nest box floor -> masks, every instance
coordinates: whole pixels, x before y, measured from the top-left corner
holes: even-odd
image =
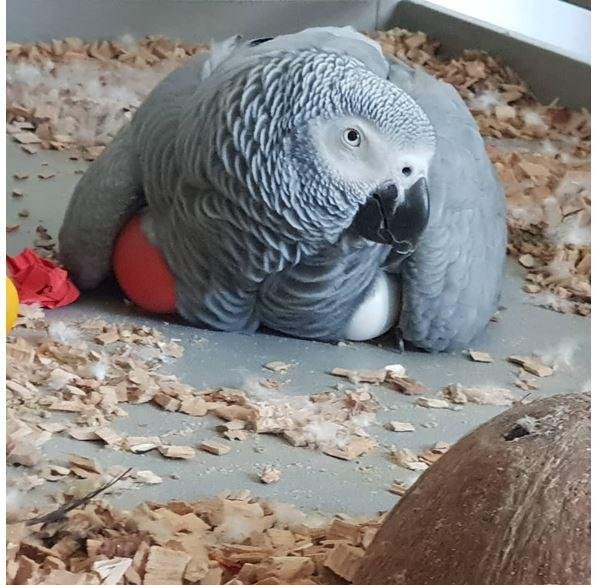
[[[472,348],[490,353],[494,363],[475,363],[462,353],[432,355],[411,350],[399,355],[387,347],[362,342],[343,346],[304,341],[260,333],[250,336],[207,331],[142,315],[124,304],[121,293],[113,285],[83,296],[73,306],[45,313],[49,320],[71,321],[97,317],[110,321],[150,324],[184,345],[185,355],[165,368],[198,389],[221,386],[242,387],[248,379],[265,376],[290,381],[278,391],[291,396],[326,391],[340,381],[327,373],[334,368],[363,369],[383,368],[387,364],[402,364],[409,375],[435,391],[457,382],[465,386],[489,384],[512,389],[519,367],[506,361],[509,355],[531,355],[534,350],[553,350],[568,341],[576,346],[571,367],[560,368],[550,377],[538,379],[539,389],[533,391],[530,398],[589,389],[590,351],[590,318],[558,313],[532,305],[523,290],[523,268],[511,260],[507,266],[500,318]],[[242,442],[233,442],[231,452],[220,457],[199,450],[195,459],[184,461],[164,459],[155,452],[137,455],[57,435],[42,447],[46,457],[56,463],[65,462],[71,453],[91,457],[104,466],[119,465],[152,470],[164,479],[163,483],[105,496],[117,506],[131,507],[142,501],[193,500],[226,490],[247,489],[258,495],[295,504],[303,509],[364,514],[390,509],[397,497],[387,490],[395,480],[411,484],[419,474],[397,466],[387,456],[391,445],[419,452],[440,441],[452,443],[506,407],[466,404],[459,410],[435,410],[415,405],[416,396],[405,396],[380,386],[371,389],[382,408],[377,414],[378,423],[367,430],[380,444],[373,452],[353,461],[334,459],[317,451],[294,447],[275,436],[259,435]],[[7,235],[7,252],[12,255],[33,244],[36,227],[41,224],[56,238],[73,187],[87,163],[69,160],[67,153],[44,151],[34,155],[25,154],[15,143],[7,141],[7,224],[21,224],[17,230]],[[163,411],[151,405],[126,405],[129,417],[116,419],[112,427],[126,435],[168,435],[169,442],[195,446],[206,440],[221,440],[214,429],[221,421],[210,415],[198,418]],[[47,504],[47,496],[65,487],[47,482],[27,494],[27,504]],[[268,465],[282,471],[280,482],[266,486],[257,479],[260,471]],[[297,364],[286,374],[263,373],[262,365],[273,360]],[[383,424],[392,420],[411,422],[417,430],[400,434],[384,429]],[[9,479],[31,471],[13,467],[8,469]],[[14,173],[30,175],[28,179],[16,181]],[[23,193],[19,198],[10,196],[15,188]],[[18,215],[24,208],[30,212],[26,219]],[[38,174],[55,175],[46,179],[38,179]],[[515,388],[517,397],[528,393]]]

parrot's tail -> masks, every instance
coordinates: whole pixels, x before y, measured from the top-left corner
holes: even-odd
[[[111,258],[115,240],[120,230],[130,217],[145,205],[138,159],[130,128],[124,127],[103,154],[92,164],[76,186],[67,210],[59,236],[59,251],[60,259],[78,286],[84,289],[94,288],[109,274],[111,267]]]

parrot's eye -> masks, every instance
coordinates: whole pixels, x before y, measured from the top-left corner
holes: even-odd
[[[346,143],[350,146],[356,147],[360,146],[361,142],[361,136],[359,131],[353,128],[347,128],[344,132],[343,136]]]
[[[412,168],[410,166],[406,166],[402,168],[402,174],[405,176],[410,176],[412,172]]]

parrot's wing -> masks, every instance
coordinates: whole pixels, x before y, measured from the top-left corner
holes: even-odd
[[[110,273],[112,252],[115,240],[120,230],[129,218],[146,204],[145,191],[145,167],[155,165],[155,161],[165,161],[168,150],[168,142],[175,133],[180,101],[196,90],[206,59],[205,55],[200,55],[189,63],[168,75],[153,91],[139,109],[131,123],[123,127],[102,155],[89,167],[76,186],[65,215],[59,237],[59,249],[61,261],[69,271],[74,281],[82,288],[94,288]],[[162,192],[161,196],[164,203],[168,201],[167,194]],[[154,130],[153,135],[146,137],[149,130]]]
[[[505,200],[503,191],[487,155],[482,138],[468,109],[455,89],[418,69],[413,69],[395,59],[391,59],[389,79],[410,95],[424,110],[436,130],[437,148],[429,172],[430,218],[428,226],[413,255],[402,263],[403,304],[400,325],[404,338],[417,346],[431,350],[444,350],[466,345],[481,332],[496,311],[501,287],[506,246]]]
[[[68,206],[59,236],[59,248],[60,260],[69,271],[74,281],[82,288],[94,288],[107,276],[111,267],[111,258],[114,241],[119,231],[129,217],[142,207],[143,203],[140,169],[130,128],[127,127],[118,134],[109,147],[89,168],[78,183]]]

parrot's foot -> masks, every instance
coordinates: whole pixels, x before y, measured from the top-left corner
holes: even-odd
[[[384,272],[380,272],[369,292],[348,323],[344,335],[346,339],[353,341],[366,341],[382,335],[394,327],[398,320],[400,300],[399,288],[395,277]]]
[[[395,351],[400,354],[404,353],[404,339],[403,334],[400,328],[396,326],[395,331]]]

